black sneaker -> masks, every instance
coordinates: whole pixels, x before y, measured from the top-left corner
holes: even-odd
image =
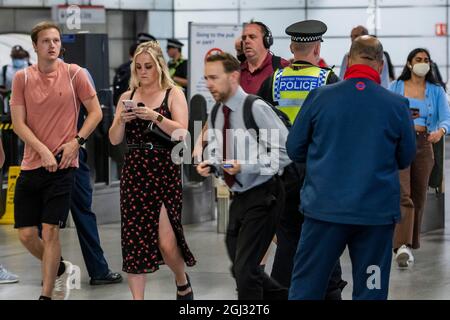
[[[93,278],[90,279],[90,285],[99,285],[112,284],[121,283],[123,279],[120,273],[110,271],[106,277],[102,278],[95,279]]]

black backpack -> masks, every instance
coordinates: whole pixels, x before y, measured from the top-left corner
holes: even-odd
[[[256,139],[259,144],[259,128],[253,116],[252,107],[254,103],[257,99],[261,99],[269,105],[283,123],[289,130],[292,125],[287,115],[260,97],[258,96],[249,94],[246,98],[244,102],[243,111],[244,122],[247,130],[253,129],[256,134]],[[293,190],[298,191],[300,183],[303,183],[305,169],[303,164],[297,164],[293,162],[285,167],[283,173],[281,177],[284,183],[286,190]],[[215,122],[220,103],[216,103],[213,108],[211,112],[211,122],[214,129],[215,126]]]
[[[243,116],[245,125],[247,130],[251,130],[251,129],[255,130],[256,134],[256,139],[259,143],[259,128],[253,116],[252,107],[256,100],[260,99],[270,106],[271,108],[276,114],[286,127],[289,129],[292,125],[287,115],[260,97],[255,95],[249,94],[246,98],[244,102],[243,111]],[[214,128],[215,126],[215,122],[220,103],[216,103],[212,109],[211,114],[211,121]]]
[[[292,126],[291,122],[286,114],[275,107],[260,97],[250,94],[244,100],[244,121],[246,129],[253,129],[256,134],[256,140],[259,144],[259,128],[253,116],[252,108],[253,104],[256,100],[261,99],[269,105],[286,127],[289,130]],[[298,192],[305,178],[305,166],[304,164],[292,162],[284,168],[283,173],[281,176],[285,189],[291,192]],[[216,103],[211,111],[211,122],[214,129],[217,113],[219,109],[220,103]]]

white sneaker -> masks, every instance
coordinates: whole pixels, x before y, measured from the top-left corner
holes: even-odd
[[[403,245],[397,250],[396,257],[395,257],[399,268],[404,269],[408,268],[410,266],[414,263],[414,257],[412,253],[411,248],[405,245]]]
[[[0,284],[2,284],[15,283],[19,281],[19,277],[16,275],[12,273],[11,273],[5,268],[1,265],[0,266]]]
[[[55,300],[68,300],[68,299],[70,295],[70,284],[69,286],[70,278],[71,273],[72,274],[73,270],[73,266],[71,262],[64,260],[63,262],[65,265],[66,270],[65,271],[62,275],[56,278],[54,288],[52,294],[52,299]]]

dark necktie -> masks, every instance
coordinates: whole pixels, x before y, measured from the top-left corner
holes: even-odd
[[[227,139],[226,130],[231,128],[230,127],[230,117],[231,109],[224,105],[223,106],[224,119],[223,134],[223,158],[224,162],[226,160],[228,142]],[[229,188],[231,188],[235,182],[235,176],[229,174],[224,171],[224,179]]]

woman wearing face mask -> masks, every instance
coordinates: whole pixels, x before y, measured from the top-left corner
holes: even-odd
[[[402,219],[396,227],[393,246],[399,268],[406,268],[414,262],[414,258],[411,249],[418,249],[420,245],[420,232],[429,179],[434,163],[432,144],[438,142],[450,129],[450,112],[446,94],[433,75],[430,69],[431,58],[429,53],[426,49],[418,48],[409,53],[406,64],[398,80],[391,83],[390,90],[404,96],[409,100],[416,133],[416,157],[410,167],[400,171],[401,199],[401,205]]]

